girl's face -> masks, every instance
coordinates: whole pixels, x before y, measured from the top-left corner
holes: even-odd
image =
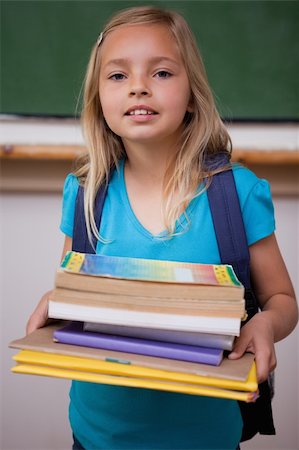
[[[101,63],[99,89],[99,95],[104,116],[107,123],[113,132],[122,138],[124,145],[128,146],[132,143],[155,143],[164,144],[172,147],[177,143],[182,131],[182,124],[186,111],[190,109],[190,87],[186,71],[174,38],[165,26],[158,24],[136,25],[122,26],[108,34],[101,45]]]

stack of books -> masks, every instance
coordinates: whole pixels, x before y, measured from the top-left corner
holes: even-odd
[[[10,346],[21,350],[14,358],[18,364],[11,370],[20,373],[30,373],[103,383],[220,397],[254,402],[257,395],[255,366],[252,355],[246,355],[238,361],[232,361],[223,356],[224,350],[231,350],[235,336],[239,336],[241,321],[245,316],[244,288],[237,279],[230,265],[213,265],[114,257],[69,252],[56,274],[55,288],[49,300],[49,317],[64,320],[61,324],[39,330],[23,339],[12,342]]]
[[[245,316],[244,288],[236,277],[231,266],[225,265],[213,265],[114,257],[68,252],[56,276],[55,288],[49,302],[49,317],[105,324],[124,325],[168,330],[202,332],[239,336],[241,319]]]

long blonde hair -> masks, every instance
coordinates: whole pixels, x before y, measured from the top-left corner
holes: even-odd
[[[194,196],[203,180],[208,180],[214,171],[206,171],[204,163],[207,158],[219,152],[226,153],[230,156],[231,150],[231,142],[227,131],[217,111],[211,90],[209,86],[205,69],[194,37],[184,18],[178,13],[174,11],[168,11],[154,7],[134,7],[119,12],[106,24],[101,35],[101,41],[112,31],[121,26],[137,24],[163,24],[172,34],[178,46],[190,84],[192,108],[192,113],[186,113],[184,121],[184,129],[181,142],[172,161],[170,162],[164,178],[163,211],[165,225],[170,237],[174,234],[176,221]],[[98,239],[104,242],[97,229],[94,216],[94,203],[96,194],[100,186],[108,182],[109,173],[113,168],[118,167],[118,161],[126,156],[122,140],[108,127],[102,112],[99,96],[99,77],[101,58],[101,43],[97,42],[93,47],[87,70],[85,79],[83,109],[81,118],[83,131],[88,151],[74,172],[84,186],[85,195],[84,206],[88,234],[91,241],[93,235]]]

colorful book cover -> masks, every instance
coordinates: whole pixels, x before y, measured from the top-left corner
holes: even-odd
[[[137,280],[176,283],[191,283],[208,285],[229,286],[242,287],[233,270],[232,266],[228,265],[222,265],[200,264],[171,261],[151,260],[145,259],[98,255],[94,254],[85,254],[71,251],[67,253],[61,264],[61,268],[70,272],[88,275]]]
[[[221,363],[223,356],[223,349],[209,348],[191,345],[180,344],[128,337],[107,334],[94,332],[83,331],[83,323],[73,322],[72,324],[55,331],[53,335],[54,341],[62,343],[116,351],[173,359],[177,360],[195,362],[217,366]]]

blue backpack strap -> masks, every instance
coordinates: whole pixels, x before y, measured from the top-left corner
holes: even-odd
[[[238,195],[232,170],[226,170],[214,175],[207,192],[220,255],[222,263],[231,264],[236,272],[237,276],[245,287],[245,297],[248,320],[258,311],[258,304],[251,288],[250,273],[250,257],[244,225]],[[249,403],[239,402],[241,412],[243,421],[243,430],[241,442],[252,438],[256,433],[272,435],[275,434],[271,404],[271,394],[269,385],[267,381],[259,384],[260,396],[255,403]]]
[[[212,182],[208,189],[208,197],[219,250],[222,264],[231,264],[245,288],[250,288],[250,269],[249,271],[250,258],[245,230],[239,201],[232,170],[227,170],[213,176]]]
[[[251,289],[250,272],[250,257],[246,235],[238,195],[232,170],[226,170],[213,176],[212,182],[208,189],[207,193],[218,245],[222,264],[229,264],[233,266],[237,276],[245,288],[246,294],[246,307],[249,319],[258,311],[257,302]]]
[[[88,238],[85,218],[84,211],[84,190],[83,186],[79,185],[78,191],[76,199],[75,210],[73,233],[72,246],[72,250],[83,253],[95,253],[96,245],[96,239],[97,238],[93,237],[92,244]],[[95,200],[95,208],[94,213],[96,225],[98,230],[100,229],[100,225],[103,207],[106,195],[107,189],[107,184],[101,186],[97,193]]]
[[[246,307],[249,319],[258,311],[258,304],[251,289],[250,270],[250,257],[247,240],[239,199],[232,170],[230,169],[215,174],[207,191],[208,198],[220,256],[222,263],[232,265],[237,276],[245,288]],[[218,167],[229,162],[226,155],[222,155],[218,160]],[[207,162],[208,167],[212,165],[215,169],[215,160],[212,164]]]

